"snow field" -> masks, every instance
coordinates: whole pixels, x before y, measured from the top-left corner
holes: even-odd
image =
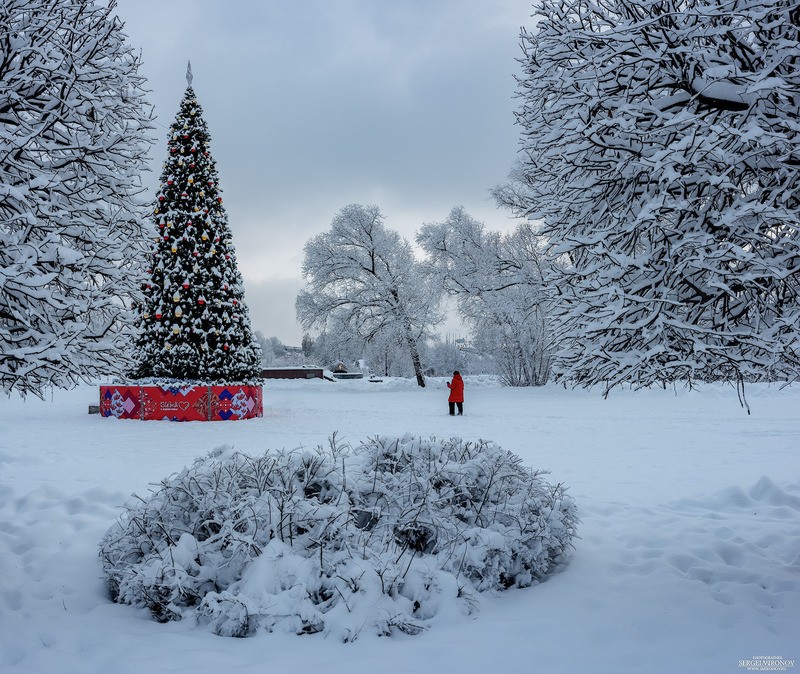
[[[596,392],[568,391],[558,387],[508,389],[466,377],[465,417],[447,417],[445,380],[432,380],[424,391],[403,380],[335,382],[268,382],[265,388],[265,418],[246,422],[179,424],[102,419],[85,413],[97,389],[56,392],[49,401],[5,399],[0,407],[0,670],[15,672],[265,671],[297,672],[321,669],[331,672],[542,671],[567,672],[738,672],[738,662],[759,655],[799,656],[796,624],[800,609],[800,496],[798,390],[753,385],[747,392],[753,415],[742,412],[733,389],[714,385],[695,391],[620,391],[603,400]],[[536,587],[482,596],[476,616],[442,615],[421,635],[381,638],[365,635],[347,646],[317,635],[300,637],[276,633],[245,639],[220,638],[185,622],[157,624],[145,610],[110,603],[101,576],[98,543],[132,492],[146,494],[148,485],[180,470],[215,447],[227,443],[248,452],[322,444],[336,430],[340,441],[354,443],[374,435],[416,435],[491,440],[522,457],[526,465],[551,471],[548,482],[564,482],[577,503],[582,520],[569,565]]]

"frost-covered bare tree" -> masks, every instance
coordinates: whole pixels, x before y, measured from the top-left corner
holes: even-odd
[[[414,364],[411,359],[409,350],[401,336],[395,333],[376,336],[368,341],[364,342],[363,357],[372,373],[387,376],[407,377],[416,373]],[[428,365],[426,359],[428,339],[420,339],[417,344],[417,350],[420,358],[421,368],[428,375]]]
[[[146,166],[150,112],[144,97],[144,79],[138,74],[139,58],[127,44],[122,26],[114,13],[114,2],[98,4],[90,0],[4,0],[0,5],[0,390],[41,395],[45,386],[69,387],[86,378],[122,371],[130,335],[129,303],[138,293],[144,241],[143,214],[137,198],[141,191],[140,177]]]
[[[260,330],[253,331],[253,339],[258,343],[261,352],[260,363],[261,367],[271,367],[275,365],[276,361],[286,355],[286,347],[276,336],[268,337]]]
[[[313,340],[307,352],[307,356],[313,364],[333,370],[338,364],[343,364],[349,369],[358,360],[363,357],[366,347],[366,341],[351,330],[349,325],[332,316],[326,323],[323,331],[314,335]]]
[[[548,379],[551,356],[548,326],[548,300],[543,281],[543,266],[537,238],[529,222],[521,224],[510,234],[488,231],[461,207],[453,208],[445,222],[423,225],[416,239],[428,256],[427,273],[457,300],[460,315],[471,324],[475,345],[490,352],[495,358],[505,383],[514,386],[544,385]]]
[[[438,376],[451,376],[454,371],[467,372],[472,375],[486,373],[488,368],[491,372],[491,367],[494,363],[492,359],[480,359],[476,356],[461,349],[455,342],[445,338],[430,340],[426,343],[422,356],[426,371]],[[484,360],[489,361],[487,365]]]
[[[332,321],[346,325],[355,334],[366,340],[388,335],[397,336],[407,346],[419,387],[425,386],[420,360],[418,343],[442,318],[438,307],[441,294],[423,275],[409,243],[384,225],[384,217],[378,207],[354,204],[344,207],[334,218],[329,231],[318,235],[307,242],[304,249],[303,274],[308,286],[298,295],[296,303],[297,316],[304,328],[324,328]]]
[[[559,0],[539,5],[535,32],[522,32],[519,123],[522,129],[522,160],[511,183],[496,194],[520,216],[541,220],[550,244],[549,254],[568,263],[553,267],[552,286],[561,293],[555,308],[561,345],[556,365],[557,377],[584,385],[604,384],[606,391],[623,382],[639,385],[717,375],[740,382],[753,378],[797,378],[800,368],[800,246],[800,8],[795,0]]]
[[[372,374],[387,376],[407,377],[415,375],[414,368],[410,355],[408,346],[401,336],[393,332],[381,332],[367,339],[354,332],[351,325],[334,320],[326,322],[325,331],[316,335],[310,355],[315,363],[332,369],[342,363],[348,370],[357,366],[362,360]],[[421,368],[424,372],[428,364],[425,357],[427,340],[417,340],[417,351],[420,357]]]

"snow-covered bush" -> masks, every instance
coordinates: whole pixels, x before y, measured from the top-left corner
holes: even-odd
[[[396,630],[412,634],[425,629],[429,619],[446,612],[472,613],[477,605],[476,592],[530,586],[563,561],[578,522],[574,502],[561,485],[547,485],[540,472],[522,466],[519,457],[487,441],[376,437],[355,448],[337,445],[335,434],[327,448],[284,450],[254,456],[222,447],[177,474],[161,482],[148,498],[134,497],[100,543],[102,564],[115,601],[149,608],[157,620],[192,619],[221,635],[246,637],[259,629],[331,634],[350,642],[365,628],[387,635]]]

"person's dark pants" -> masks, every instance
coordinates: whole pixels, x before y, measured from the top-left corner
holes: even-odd
[[[449,415],[455,415],[455,407],[457,404],[458,410],[458,414],[463,416],[463,402],[448,402],[449,408]]]

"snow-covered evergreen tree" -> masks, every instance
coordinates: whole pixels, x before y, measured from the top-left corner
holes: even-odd
[[[0,5],[0,390],[41,395],[47,386],[70,387],[82,381],[125,369],[125,348],[131,338],[132,315],[128,308],[140,287],[146,238],[143,210],[138,201],[149,141],[150,109],[145,100],[144,79],[138,73],[139,57],[127,44],[122,25],[114,12],[115,3],[96,3],[92,0],[4,0]]]
[[[579,0],[540,4],[534,33],[523,32],[523,74],[519,81],[522,104],[517,116],[523,132],[523,160],[513,185],[497,194],[520,215],[542,221],[553,255],[567,264],[553,267],[551,286],[560,293],[556,307],[562,348],[557,365],[560,378],[584,385],[603,384],[607,390],[623,381],[638,385],[703,376],[723,376],[739,381],[752,378],[796,378],[800,370],[800,124],[800,10],[795,0],[614,0],[600,4]]]
[[[461,207],[453,208],[445,222],[423,225],[416,239],[428,256],[427,271],[449,294],[457,299],[460,315],[472,326],[473,340],[478,348],[494,357],[503,379],[508,385],[517,386],[544,385],[548,379],[551,356],[548,326],[548,301],[543,282],[543,268],[537,238],[528,222],[521,224],[510,234],[488,231]]]
[[[243,281],[237,265],[232,236],[223,205],[215,161],[210,152],[210,134],[192,85],[191,67],[187,74],[188,85],[169,133],[167,157],[153,214],[157,234],[151,255],[140,320],[141,331],[136,354],[137,366],[131,373],[134,377],[184,380],[214,383],[244,383],[260,380],[261,350],[251,330],[249,312],[244,300]]]
[[[441,295],[424,277],[408,242],[384,225],[384,219],[379,207],[354,204],[343,208],[333,219],[330,231],[319,235],[306,242],[303,269],[308,286],[298,295],[296,306],[298,317],[304,328],[318,327],[325,329],[332,321],[368,341],[381,336],[395,337],[404,343],[409,353],[418,385],[425,386],[419,353],[418,343],[442,318],[438,308]]]

